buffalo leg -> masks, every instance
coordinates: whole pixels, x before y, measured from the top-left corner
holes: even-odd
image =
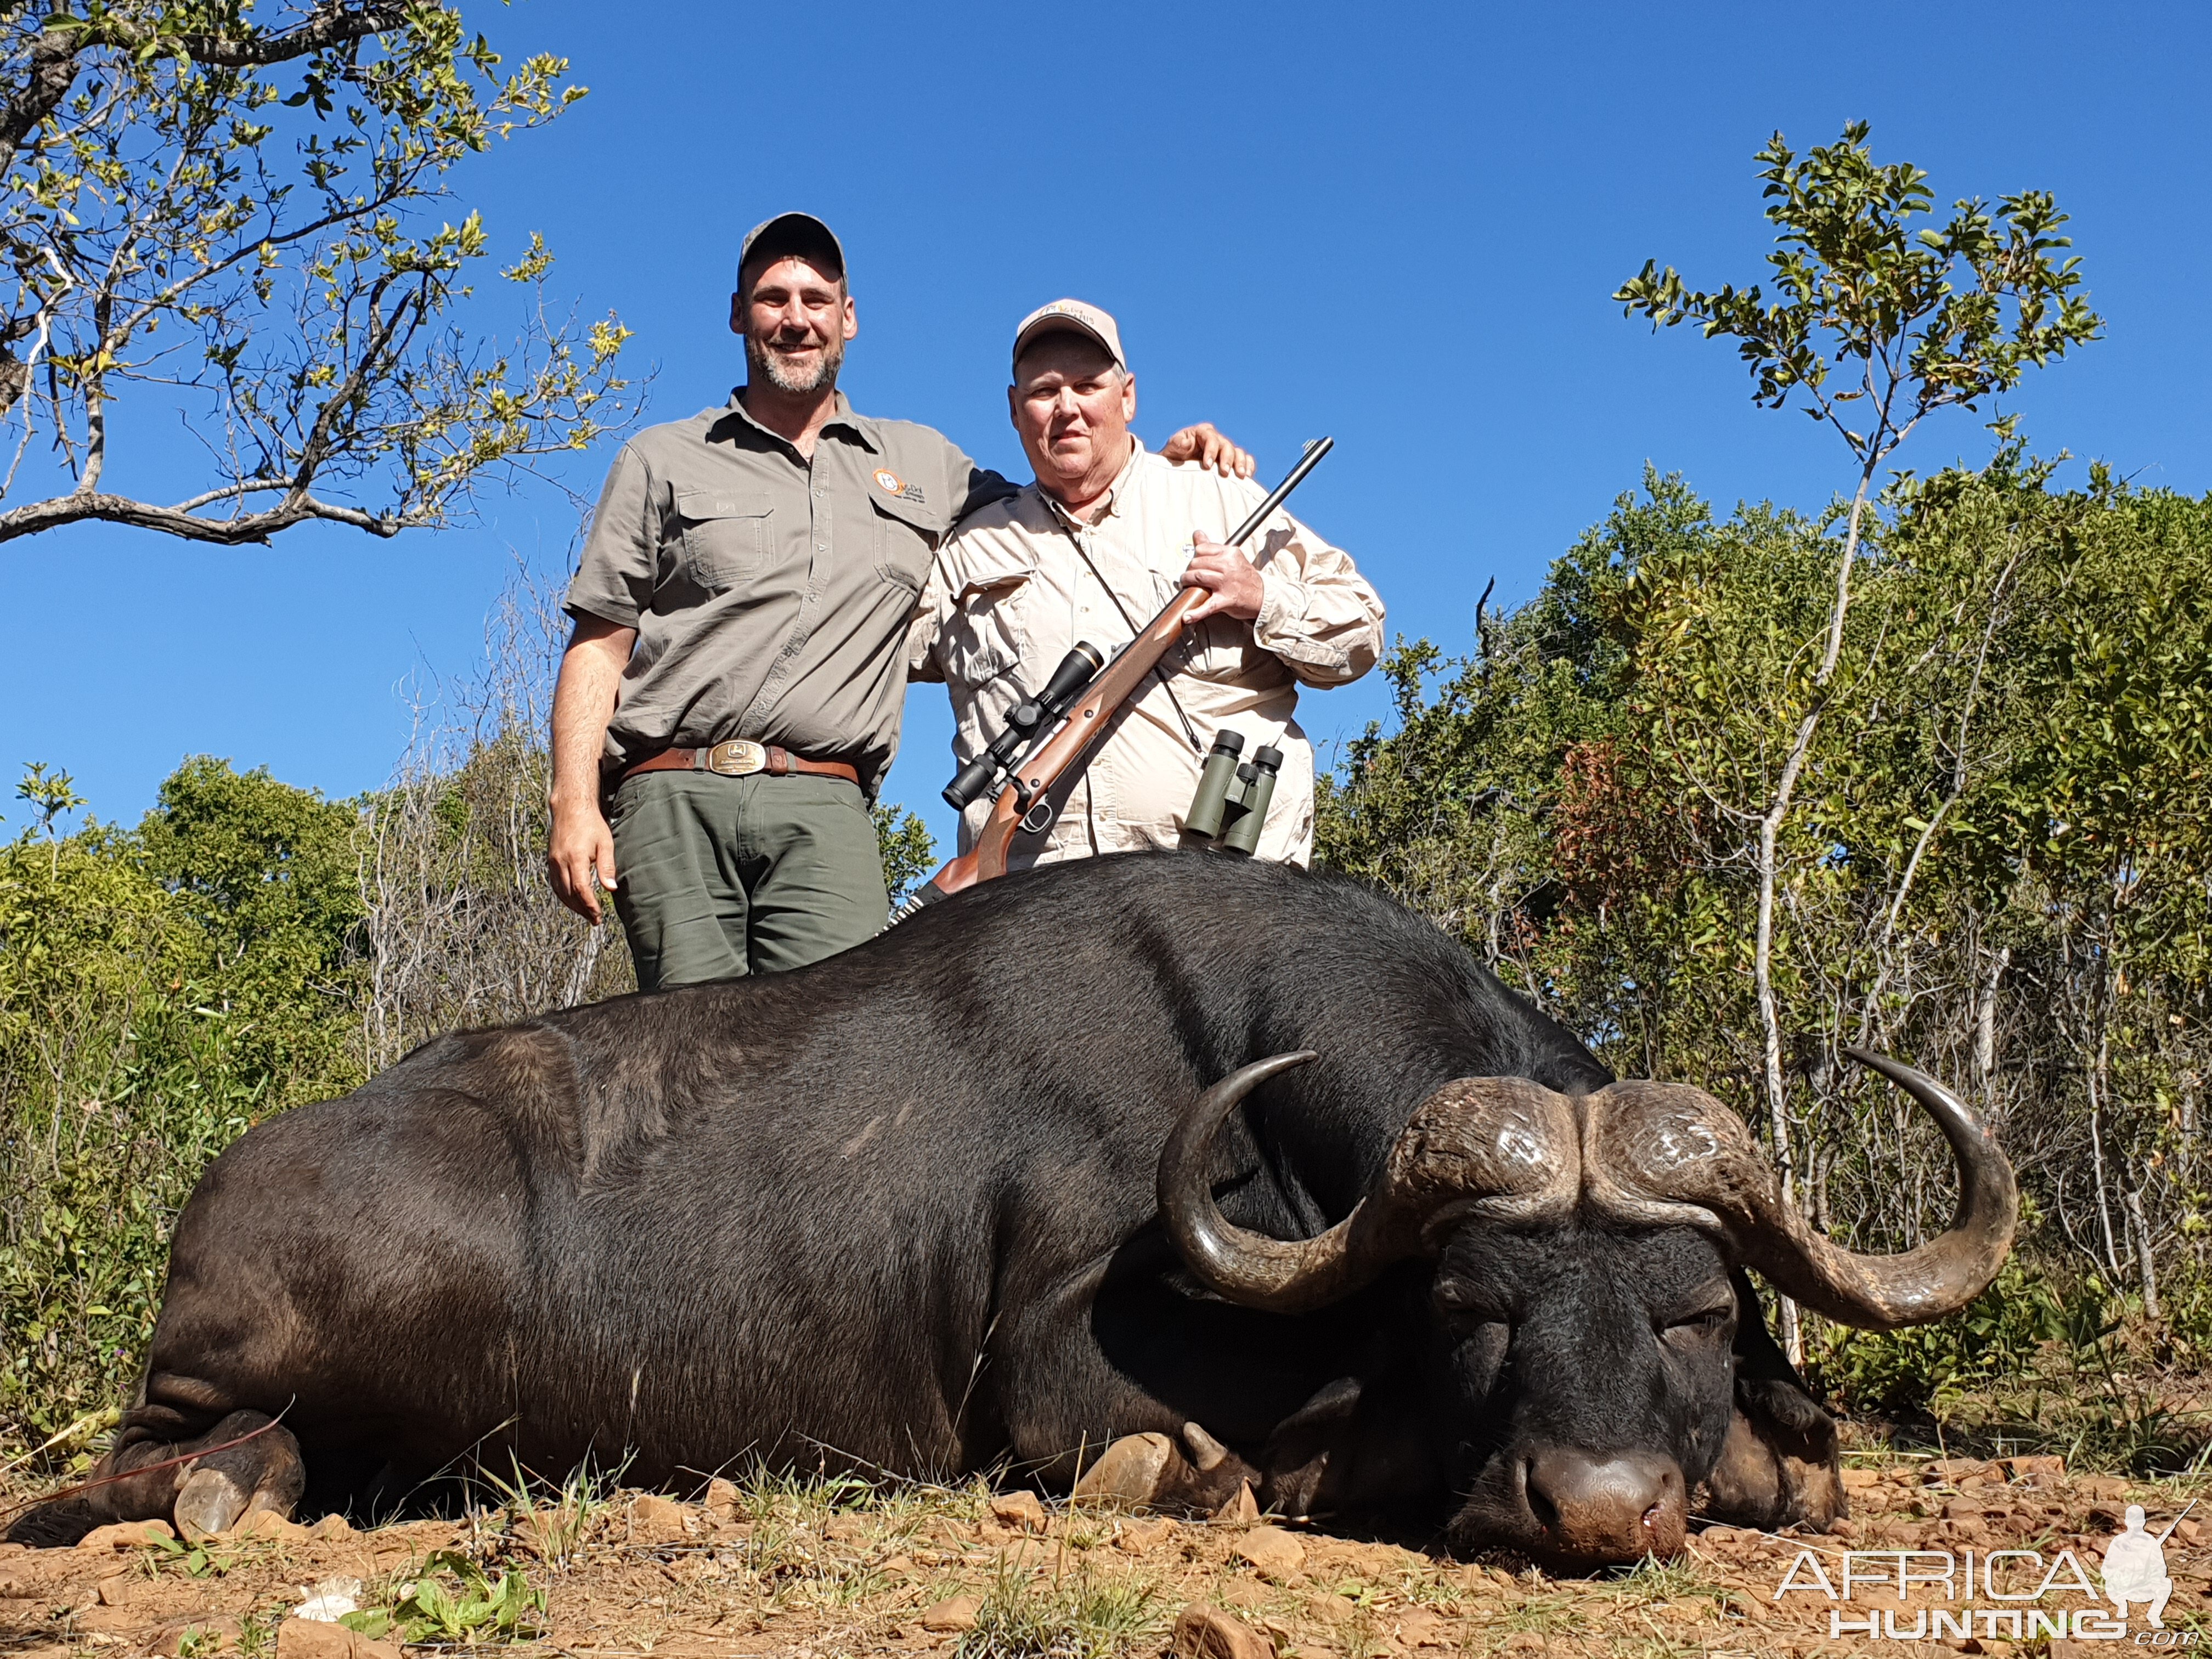
[[[1332,1474],[1332,1461],[1344,1462],[1340,1455],[1354,1425],[1364,1389],[1355,1378],[1338,1378],[1275,1428],[1261,1455],[1269,1474],[1263,1493],[1269,1507],[1291,1516],[1304,1516],[1322,1504],[1323,1481]],[[1340,1470],[1335,1485],[1344,1485]]]
[[[139,1406],[125,1416],[116,1447],[96,1464],[88,1479],[91,1490],[33,1508],[9,1527],[6,1540],[45,1547],[72,1544],[96,1527],[115,1522],[173,1518],[189,1537],[225,1531],[250,1512],[265,1508],[288,1518],[304,1489],[306,1473],[297,1442],[289,1431],[260,1412],[234,1411],[194,1436],[179,1435],[182,1413],[167,1404]],[[210,1447],[223,1448],[202,1457],[197,1454]]]
[[[1233,1448],[1255,1450],[1331,1380],[1311,1364],[1310,1333],[1301,1322],[1188,1295],[1163,1280],[1174,1261],[1164,1237],[1146,1237],[1121,1247],[1115,1256],[1020,1291],[1021,1311],[997,1331],[990,1347],[999,1381],[994,1401],[1009,1448],[1045,1485],[1065,1489],[1081,1474],[1080,1495],[1188,1512],[1218,1509],[1248,1480],[1262,1504],[1271,1504],[1272,1451],[1255,1462]],[[1314,1460],[1316,1449],[1302,1444],[1295,1449],[1301,1465]],[[1243,1363],[1225,1364],[1195,1358],[1232,1355]]]
[[[1734,1409],[1722,1453],[1706,1483],[1705,1515],[1715,1520],[1772,1531],[1802,1522],[1820,1532],[1848,1512],[1840,1473],[1839,1441],[1835,1422],[1813,1397],[1768,1331],[1754,1291],[1740,1267],[1734,1274],[1739,1305]]]
[[[1066,1490],[1081,1475],[1081,1495],[1134,1504],[1189,1510],[1218,1507],[1253,1474],[1192,1419],[1205,1409],[1178,1408],[1139,1384],[1102,1351],[1091,1331],[1094,1303],[1111,1263],[1101,1261],[1027,1297],[1018,1314],[995,1332],[989,1346],[999,1380],[994,1401],[1009,1449],[1048,1487]]]

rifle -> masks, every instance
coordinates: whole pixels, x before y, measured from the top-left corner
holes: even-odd
[[[1080,767],[1118,709],[1129,700],[1180,636],[1189,615],[1208,595],[1208,589],[1184,587],[1110,661],[1097,668],[1102,653],[1087,643],[1078,645],[1056,671],[1044,694],[1024,701],[1010,717],[1009,728],[947,787],[946,798],[957,807],[977,797],[1001,766],[1007,774],[973,849],[949,861],[914,891],[890,919],[894,924],[937,902],[1006,872],[1013,837],[1018,833],[1040,834],[1049,826],[1054,811],[1046,796],[1066,775]],[[1333,447],[1333,437],[1312,441],[1289,475],[1229,538],[1224,545],[1238,548],[1262,526]]]

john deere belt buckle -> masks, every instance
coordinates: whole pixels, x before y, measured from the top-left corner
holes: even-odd
[[[764,744],[750,740],[732,740],[714,744],[708,750],[707,769],[718,775],[728,776],[750,775],[764,771],[769,762]]]

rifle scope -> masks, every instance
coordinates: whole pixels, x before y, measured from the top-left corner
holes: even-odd
[[[981,755],[968,763],[942,791],[942,798],[956,811],[963,811],[992,787],[1015,759],[1022,747],[1041,730],[1058,720],[1083,693],[1106,659],[1098,648],[1086,641],[1079,643],[1064,658],[1040,694],[1020,702],[1008,715],[1006,726]]]

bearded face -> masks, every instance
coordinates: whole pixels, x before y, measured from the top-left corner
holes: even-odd
[[[842,273],[793,254],[776,259],[749,274],[752,279],[733,302],[732,325],[743,333],[750,380],[793,395],[820,394],[835,388],[848,343],[857,331],[854,310]]]

